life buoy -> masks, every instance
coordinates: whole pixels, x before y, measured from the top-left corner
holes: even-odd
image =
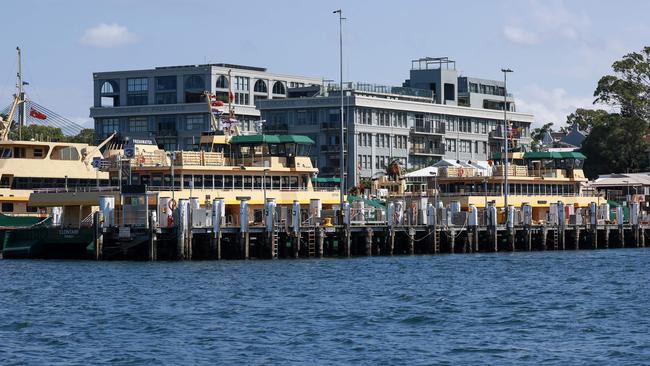
[[[168,207],[171,211],[175,210],[175,209],[177,206],[177,202],[173,199],[171,199],[168,203]]]

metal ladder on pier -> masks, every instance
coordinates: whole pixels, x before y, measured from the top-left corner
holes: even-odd
[[[316,236],[315,229],[311,226],[308,230],[308,257],[315,257],[316,255]]]
[[[440,232],[438,232],[436,228],[434,228],[432,234],[434,237],[434,254],[440,253],[440,243],[441,239],[440,236]]]
[[[558,250],[559,246],[559,226],[556,226],[553,231],[553,246],[554,250]]]
[[[273,259],[275,259],[279,258],[279,244],[280,246],[279,239],[279,227],[276,225],[274,225],[271,235],[272,235],[272,253]]]

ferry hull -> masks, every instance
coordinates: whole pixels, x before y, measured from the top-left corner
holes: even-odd
[[[78,259],[88,258],[88,252],[94,243],[94,232],[92,228],[61,228],[40,227],[36,228],[22,228],[6,231],[3,243],[2,252],[3,258],[11,259],[24,258],[55,258]]]

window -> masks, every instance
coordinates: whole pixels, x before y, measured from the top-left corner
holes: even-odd
[[[227,77],[223,75],[220,75],[217,79],[215,86],[217,88],[223,89],[227,89],[229,84],[228,81]]]
[[[276,81],[273,86],[272,92],[273,94],[284,95],[286,94],[286,90],[284,84],[280,81]]]
[[[176,96],[177,80],[176,76],[163,76],[156,78],[156,104],[172,104],[176,103]]]
[[[235,83],[234,88],[235,90],[248,91],[249,89],[249,80],[251,80],[247,77],[237,76],[235,78]]]
[[[196,89],[203,90],[205,89],[205,85],[203,77],[200,75],[191,75],[185,78],[185,89]]]
[[[149,130],[148,126],[148,122],[146,117],[132,117],[130,118],[129,119],[129,131],[132,132],[146,132]]]
[[[444,98],[445,100],[454,101],[455,99],[455,85],[450,83],[445,83],[444,86]]]
[[[194,137],[187,137],[189,138],[185,138],[185,149],[191,151],[198,151],[198,138]]]
[[[133,78],[131,79],[127,79],[127,105],[146,105],[148,102],[148,78]]]
[[[3,202],[1,206],[2,210],[2,212],[13,212],[14,210],[14,204],[10,202]]]
[[[250,101],[248,93],[235,93],[235,99],[234,103],[236,104],[245,105],[249,105],[249,101]]]
[[[101,126],[102,136],[105,137],[109,136],[111,134],[116,131],[119,131],[119,119],[117,118],[107,118],[102,120],[101,121]]]
[[[118,84],[114,81],[104,81],[104,82],[101,87],[101,94],[111,94],[118,93],[119,89]]]
[[[204,119],[203,115],[187,115],[186,118],[186,124],[187,130],[200,130],[204,128]]]
[[[456,140],[452,139],[446,139],[445,142],[446,145],[445,150],[449,152],[455,152],[456,150]]]
[[[157,124],[158,130],[160,135],[176,135],[176,120],[175,116],[157,116]]]
[[[267,93],[267,91],[268,91],[266,82],[263,80],[257,80],[255,83],[254,88],[254,92]]]

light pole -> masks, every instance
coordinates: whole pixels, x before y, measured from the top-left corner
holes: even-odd
[[[507,221],[508,219],[507,211],[508,207],[508,195],[509,191],[508,178],[508,137],[507,114],[507,74],[514,71],[508,68],[504,68],[500,70],[504,73],[504,108],[503,106],[504,114],[504,124],[503,128],[504,132],[504,178],[504,212],[506,212],[506,226],[508,223]]]
[[[342,10],[340,9],[333,12],[339,14],[339,34],[340,74],[340,123],[341,121],[340,128],[340,211],[342,216],[343,211],[345,182],[344,165],[344,110],[343,79],[343,67],[342,36],[342,23],[345,18],[342,15]]]

